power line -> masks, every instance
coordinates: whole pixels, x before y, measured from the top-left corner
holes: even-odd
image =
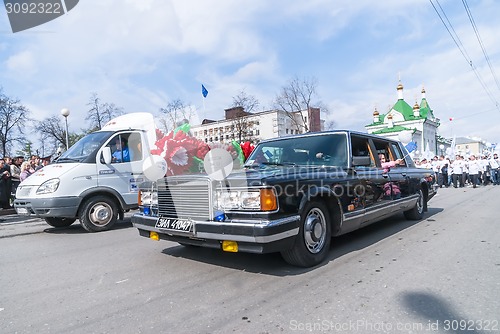
[[[488,88],[467,52],[465,48],[458,35],[454,29],[453,26],[446,15],[438,0],[435,0],[443,14],[442,16],[439,11],[434,4],[432,0],[429,0],[435,11],[456,45],[476,76],[476,77],[487,94],[498,110],[500,111],[499,105]],[[448,25],[443,18],[443,17],[447,19]]]
[[[490,61],[490,59],[487,53],[483,43],[476,25],[469,7],[466,0],[462,0],[463,3],[466,11],[469,17],[469,19],[476,35],[476,37],[480,45],[488,65],[496,84],[498,89],[500,90],[500,85],[495,72]]]

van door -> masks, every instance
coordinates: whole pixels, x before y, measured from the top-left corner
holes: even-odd
[[[101,157],[100,151],[96,160],[98,177],[98,186],[101,187],[111,188],[117,191],[128,205],[137,203],[137,197],[138,185],[144,181],[143,166],[144,156],[141,132],[136,131],[134,132],[121,132],[112,137],[105,145],[111,149],[112,157],[112,162],[107,165]]]

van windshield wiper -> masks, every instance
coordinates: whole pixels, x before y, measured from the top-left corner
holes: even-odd
[[[74,162],[80,162],[80,159],[71,158],[65,157],[61,157],[63,158],[59,158],[54,162],[61,162],[65,161]]]

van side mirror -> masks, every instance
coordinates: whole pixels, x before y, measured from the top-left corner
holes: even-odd
[[[110,164],[111,164],[112,158],[111,152],[111,148],[109,147],[104,147],[102,151],[101,152],[101,159],[100,157],[101,163]]]
[[[370,156],[353,156],[352,163],[353,166],[369,166],[371,165],[371,161]]]

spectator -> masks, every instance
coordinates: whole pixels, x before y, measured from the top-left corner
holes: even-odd
[[[499,176],[500,161],[499,163],[498,154],[496,153],[494,153],[493,158],[489,160],[489,164],[491,168],[490,170],[491,176],[491,180],[494,185],[499,185],[500,183]]]
[[[448,187],[450,183],[449,184],[448,172],[450,164],[450,161],[442,155],[439,158],[440,164],[440,168],[438,178],[438,184],[440,188],[444,185],[446,187]]]
[[[11,192],[10,183],[10,168],[5,164],[5,160],[4,159],[0,159],[0,204],[1,208],[5,209],[10,208],[10,196]]]
[[[35,169],[38,170],[46,166],[51,163],[50,162],[51,156],[45,156],[47,157],[42,157],[40,158],[41,164]]]
[[[476,160],[475,155],[471,155],[469,158],[468,165],[468,171],[470,179],[471,184],[472,182],[473,188],[477,188],[476,187],[478,183],[478,177],[481,166],[480,161]]]
[[[26,161],[22,163],[21,168],[20,179],[21,183],[23,181],[32,174],[31,169],[31,165],[30,161]]]
[[[18,157],[14,157],[14,158],[11,165],[10,166],[10,171],[12,183],[12,193],[15,194],[18,186],[20,182],[20,175],[21,171],[20,167],[24,160],[24,156],[16,156]]]

